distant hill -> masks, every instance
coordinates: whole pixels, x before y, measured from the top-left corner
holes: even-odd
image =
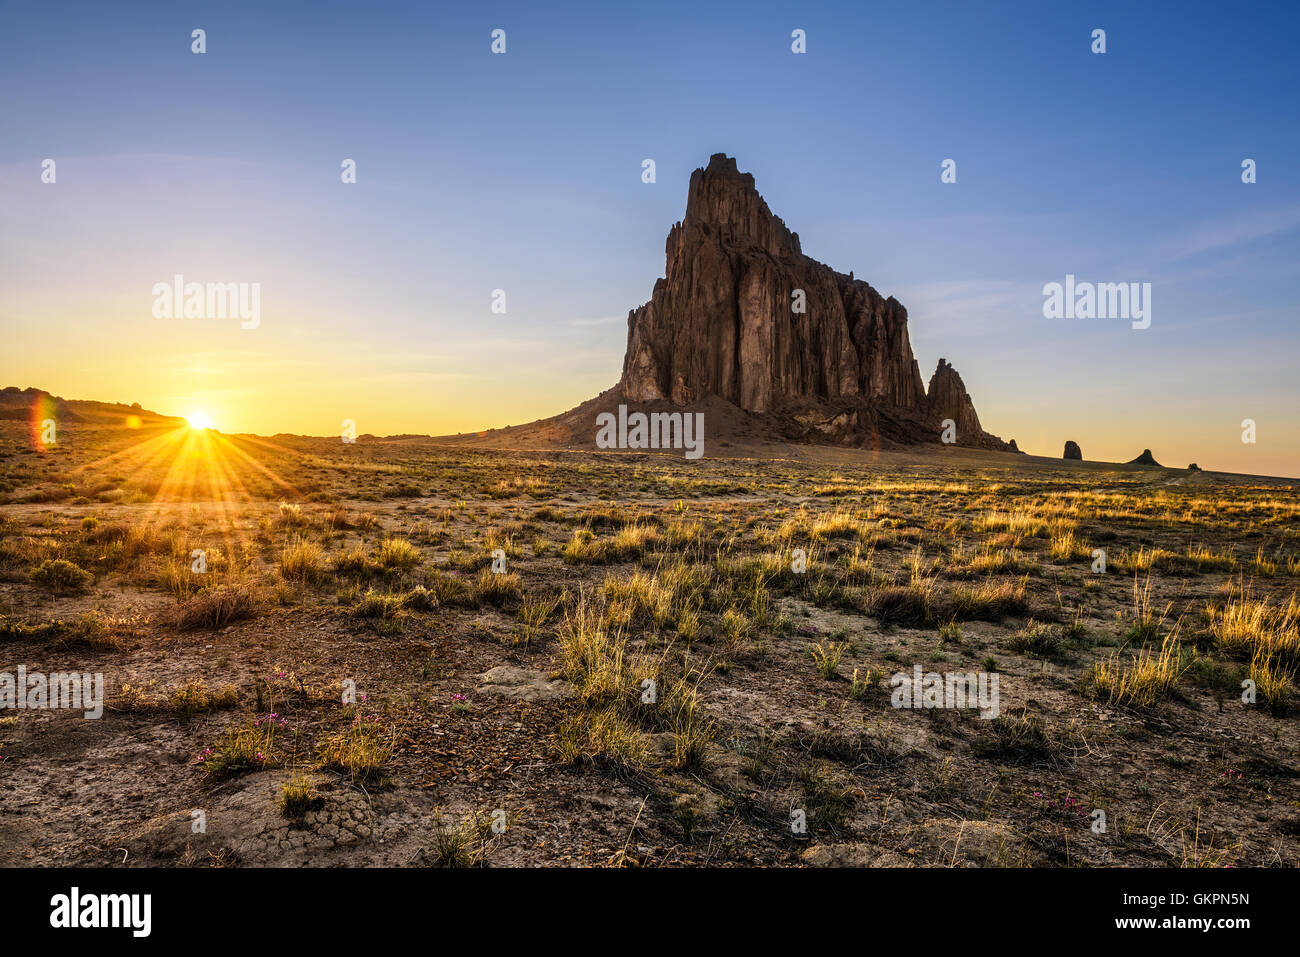
[[[96,426],[123,426],[132,417],[139,419],[141,426],[178,426],[184,423],[184,418],[163,415],[143,408],[137,403],[131,405],[89,400],[68,400],[36,388],[21,389],[11,386],[0,390],[0,420],[30,420],[35,408],[40,417],[53,417],[61,424],[78,424]]]
[[[1150,449],[1145,449],[1142,454],[1126,464],[1143,465],[1162,467],[1159,462],[1155,460]]]

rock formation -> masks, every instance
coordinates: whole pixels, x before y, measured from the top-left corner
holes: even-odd
[[[748,412],[764,416],[789,437],[854,444],[938,442],[943,418],[957,423],[957,444],[1007,450],[1006,442],[984,432],[959,374],[942,358],[926,391],[910,345],[906,309],[896,300],[803,254],[798,236],[770,211],[749,174],[739,172],[734,159],[717,153],[691,176],[685,218],[671,228],[667,239],[665,276],[656,282],[650,301],[628,314],[628,343],[618,393],[629,402],[687,405],[713,394]]]
[[[965,435],[976,436],[983,434],[973,403],[959,374],[941,357],[926,391],[926,403],[931,415],[940,420],[951,419],[956,423],[958,437]]]
[[[1081,450],[1078,444],[1072,440],[1066,440],[1064,448],[1063,459],[1070,460],[1082,460]]]
[[[1161,465],[1154,458],[1149,449],[1144,449],[1142,454],[1127,464],[1149,465],[1158,467]]]

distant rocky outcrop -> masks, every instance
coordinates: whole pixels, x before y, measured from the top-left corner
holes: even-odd
[[[1159,467],[1161,465],[1154,458],[1150,449],[1144,449],[1143,453],[1126,464],[1146,465]]]
[[[1074,440],[1066,440],[1064,448],[1063,459],[1070,460],[1082,460],[1082,455],[1080,447]]]
[[[39,421],[50,417],[61,427],[75,424],[121,426],[130,418],[144,425],[172,425],[183,423],[182,419],[165,416],[142,408],[138,402],[130,404],[84,400],[68,400],[38,388],[9,386],[0,390],[0,420],[28,420]]]
[[[1188,471],[1200,471],[1199,466],[1195,463],[1191,463],[1188,467]]]
[[[1015,452],[1020,452],[1016,441],[1013,437],[1008,443],[1009,450]]]
[[[756,191],[752,175],[739,172],[734,159],[718,153],[691,175],[685,218],[671,228],[667,239],[665,276],[656,282],[650,301],[629,313],[627,348],[618,393],[629,402],[688,405],[712,394],[745,411],[767,417],[777,429],[792,438],[860,444],[938,442],[944,418],[955,421],[957,444],[1004,450],[1011,446],[984,431],[959,374],[942,358],[926,390],[910,345],[906,310],[900,302],[803,254],[798,234],[790,231]]]
[[[0,419],[26,420],[32,417],[33,409],[40,408],[42,416],[52,416],[62,423],[72,423],[79,419],[66,400],[42,390],[30,387],[25,389],[11,386],[0,390]]]

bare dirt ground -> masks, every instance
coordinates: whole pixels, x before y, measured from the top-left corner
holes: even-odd
[[[0,865],[465,865],[1294,866],[1300,856],[1300,764],[1295,706],[1300,530],[1292,482],[940,449],[895,454],[778,446],[690,462],[674,455],[449,448],[427,440],[260,439],[172,429],[66,428],[53,448],[35,449],[24,424],[0,424],[0,673],[101,672],[108,702],[99,720],[65,709],[0,710]],[[923,673],[997,675],[997,716],[965,707],[895,708],[896,674]]]

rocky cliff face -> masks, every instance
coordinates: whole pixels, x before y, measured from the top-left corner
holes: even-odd
[[[734,159],[716,153],[707,167],[692,173],[685,218],[671,228],[667,239],[665,277],[657,281],[650,301],[629,314],[628,343],[620,387],[621,395],[633,403],[666,400],[682,406],[714,394],[751,413],[767,414],[792,437],[834,441],[848,444],[939,441],[939,420],[952,417],[958,428],[958,444],[1008,448],[983,430],[957,371],[941,359],[927,394],[909,342],[906,309],[897,300],[802,254],[799,239],[768,207],[755,188],[752,175],[739,172]]]

